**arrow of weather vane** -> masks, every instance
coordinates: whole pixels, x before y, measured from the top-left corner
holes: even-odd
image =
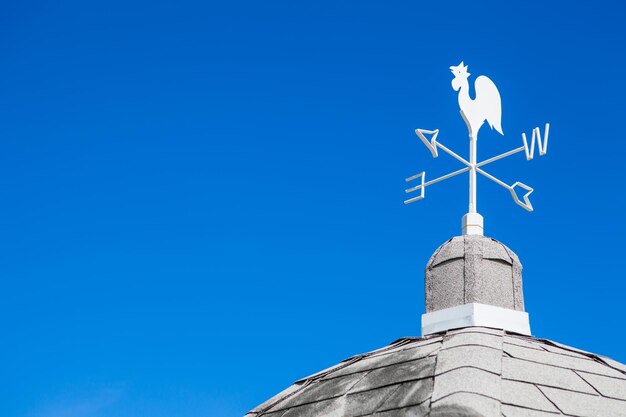
[[[479,216],[480,234],[482,234],[482,217],[477,214],[476,207],[476,173],[481,174],[509,191],[515,203],[530,212],[533,208],[529,198],[534,189],[523,183],[518,181],[510,185],[504,182],[485,171],[483,167],[493,162],[524,151],[527,160],[533,160],[536,143],[540,156],[547,154],[549,130],[549,124],[546,123],[543,135],[538,127],[533,129],[529,145],[525,132],[522,135],[523,146],[517,148],[480,162],[476,162],[478,131],[486,120],[491,128],[503,134],[501,126],[501,101],[499,93],[494,83],[487,76],[479,76],[475,81],[476,99],[469,98],[469,89],[467,67],[462,61],[460,65],[449,67],[454,76],[452,83],[453,89],[459,92],[458,99],[462,117],[468,128],[470,140],[470,154],[469,161],[463,158],[437,141],[439,129],[432,130],[418,129],[414,131],[431,153],[434,158],[438,158],[438,149],[442,150],[463,164],[466,167],[426,182],[426,173],[422,172],[407,178],[406,182],[419,180],[420,184],[405,190],[406,194],[420,191],[418,196],[405,200],[404,204],[408,204],[424,198],[426,187],[469,171],[470,178],[469,195],[469,208],[467,216]],[[518,187],[526,191],[521,200],[516,193]]]

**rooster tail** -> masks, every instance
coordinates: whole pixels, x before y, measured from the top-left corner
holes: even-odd
[[[493,129],[494,129],[502,135],[504,136],[504,134],[501,126],[501,122],[499,121],[498,120],[497,124],[492,124],[489,126]]]

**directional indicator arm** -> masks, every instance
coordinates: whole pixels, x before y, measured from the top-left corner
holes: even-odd
[[[533,207],[529,199],[530,194],[534,191],[534,189],[520,182],[516,182],[512,185],[507,184],[483,170],[480,167],[520,152],[525,151],[528,156],[528,151],[525,141],[525,146],[520,147],[491,158],[476,164],[476,171],[499,185],[505,188],[510,192],[514,202],[529,212],[533,211]],[[519,199],[515,190],[518,186],[528,191],[523,197],[523,202]],[[533,132],[533,144],[534,142],[534,134]]]
[[[535,142],[538,147],[540,156],[544,156],[547,152],[547,148],[549,132],[549,124],[546,122],[543,138],[542,138],[540,129],[536,126],[532,132],[530,148],[528,142],[525,133],[522,133],[523,146],[504,153],[476,164],[476,171],[499,185],[505,188],[510,192],[514,202],[529,212],[533,211],[533,207],[529,199],[530,194],[535,190],[519,181],[511,185],[505,183],[481,169],[480,167],[520,152],[524,151],[526,155],[527,160],[532,160],[534,156]],[[515,188],[519,187],[527,191],[523,196],[521,201],[518,197]]]
[[[534,210],[532,205],[529,199],[530,194],[534,191],[534,189],[520,182],[516,182],[512,185],[508,185],[497,178],[489,174],[483,170],[477,167],[476,171],[501,186],[507,189],[510,193],[516,204],[517,204],[526,210],[530,212]],[[519,200],[519,199],[515,190],[518,186],[526,190],[527,192],[523,197],[523,202]]]
[[[466,160],[440,143],[436,141],[439,131],[438,129],[433,130],[415,129],[416,134],[432,154],[434,158],[438,157],[438,148],[442,150],[466,166],[467,167],[426,182],[425,179],[425,171],[405,179],[407,180],[404,181],[409,182],[417,179],[421,179],[421,184],[417,186],[406,189],[404,193],[409,193],[417,191],[421,191],[419,196],[405,200],[404,203],[407,204],[423,199],[425,195],[425,188],[428,186],[466,172],[471,169],[471,164]],[[429,141],[425,135],[432,135]]]
[[[430,130],[420,129],[416,129],[415,131],[417,135],[432,154],[434,158],[438,157],[438,152],[437,148],[441,149],[465,165],[469,167],[470,163],[460,156],[443,145],[437,141],[437,137],[440,129]],[[430,141],[426,138],[425,134],[429,134],[432,135]]]
[[[421,190],[421,195],[404,201],[404,204],[408,204],[412,202],[417,201],[424,198],[424,193],[425,187],[469,171],[470,167],[466,167],[457,171],[447,174],[427,182],[424,182],[425,178],[425,172],[421,172],[421,173],[408,178],[404,181],[409,182],[418,178],[421,178],[422,182],[421,185],[406,189],[405,193],[415,192],[413,191]]]
[[[476,165],[477,168],[507,157],[520,152],[525,151],[527,160],[532,160],[534,157],[535,142],[538,147],[540,156],[544,156],[547,152],[547,148],[549,131],[549,125],[547,122],[545,126],[543,141],[542,139],[540,129],[536,126],[532,132],[530,148],[525,133],[522,133],[523,146],[504,153],[481,162]]]
[[[437,142],[437,146],[456,159],[468,167],[471,168],[471,164],[463,158],[458,155],[441,144]]]
[[[529,212],[534,210],[529,198],[534,189],[521,182],[516,182],[511,185],[507,184],[480,168],[491,163],[507,157],[521,152],[525,152],[527,160],[533,160],[535,145],[536,143],[541,157],[547,153],[547,148],[549,132],[549,124],[546,122],[543,138],[540,129],[536,126],[532,131],[531,142],[529,146],[525,133],[522,133],[523,146],[513,149],[509,151],[477,163],[474,158],[469,162],[442,144],[437,141],[438,129],[433,130],[417,129],[415,131],[417,135],[435,158],[438,157],[438,149],[442,150],[467,167],[429,181],[425,181],[425,171],[406,179],[406,183],[420,178],[422,184],[406,189],[404,193],[409,193],[417,191],[421,191],[419,196],[405,200],[404,203],[407,204],[425,198],[425,187],[469,171],[474,171],[482,175],[508,190],[513,198],[514,202]],[[524,189],[526,192],[520,200],[516,191],[517,187]],[[425,135],[431,135],[430,140]]]
[[[521,152],[525,150],[525,146],[523,146],[510,151],[509,151],[497,156],[488,159],[477,164],[477,168],[488,164],[512,155]]]

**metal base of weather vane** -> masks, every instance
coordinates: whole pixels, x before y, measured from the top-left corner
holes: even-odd
[[[477,213],[468,213],[463,216],[462,221],[462,235],[477,235],[484,236],[483,223],[483,216]]]

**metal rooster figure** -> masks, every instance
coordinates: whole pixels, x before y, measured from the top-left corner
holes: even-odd
[[[459,106],[469,129],[470,135],[475,139],[481,126],[482,126],[485,120],[489,123],[490,127],[503,135],[501,124],[501,98],[496,86],[491,79],[485,76],[479,76],[475,81],[475,87],[476,97],[473,101],[469,95],[469,87],[468,78],[471,74],[467,72],[467,66],[462,62],[457,66],[451,66],[450,69],[455,77],[452,81],[452,86],[454,90],[459,92],[458,97]]]
[[[437,141],[438,129],[433,130],[415,129],[416,133],[434,157],[438,157],[438,149],[441,149],[465,165],[465,168],[456,171],[426,182],[424,171],[405,180],[409,182],[421,178],[421,184],[405,190],[406,193],[421,191],[419,196],[406,200],[406,204],[422,199],[425,195],[425,187],[469,171],[469,203],[468,212],[463,218],[462,224],[463,234],[483,234],[483,217],[477,212],[476,191],[476,174],[479,173],[507,189],[516,203],[529,212],[534,210],[528,198],[534,189],[520,182],[509,185],[484,171],[481,167],[498,160],[525,150],[527,160],[533,159],[536,142],[541,156],[546,155],[549,130],[549,124],[546,122],[543,138],[538,127],[534,128],[532,133],[530,148],[525,133],[522,133],[523,146],[504,153],[481,162],[477,162],[477,143],[479,130],[486,121],[491,128],[504,135],[501,125],[501,99],[496,85],[487,76],[480,76],[475,79],[475,86],[476,98],[472,100],[469,95],[468,66],[462,62],[457,66],[451,66],[450,70],[454,76],[451,87],[458,92],[458,99],[461,115],[467,126],[470,140],[469,162]],[[516,187],[520,187],[526,191],[521,200],[517,196]],[[430,141],[425,135],[431,135]]]

